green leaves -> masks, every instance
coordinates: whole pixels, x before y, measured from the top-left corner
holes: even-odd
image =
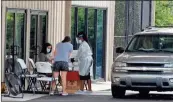
[[[173,1],[155,1],[156,3],[155,19],[155,25],[158,26],[173,26],[173,8],[172,4],[173,6]]]

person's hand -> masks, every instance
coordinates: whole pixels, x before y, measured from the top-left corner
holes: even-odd
[[[75,60],[74,58],[71,58],[71,61],[72,63],[76,61]]]

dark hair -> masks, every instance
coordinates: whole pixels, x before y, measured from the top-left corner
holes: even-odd
[[[49,43],[44,43],[42,47],[41,53],[48,54],[47,49],[48,46],[52,46],[51,47],[53,46]],[[52,47],[51,49],[50,53],[52,51]]]
[[[83,38],[88,44],[88,39],[86,34],[82,31],[83,32],[79,32],[77,36],[79,38]]]
[[[77,36],[78,38],[82,37],[88,44],[90,47],[92,52],[93,52],[92,49],[91,44],[89,43],[87,35],[82,31],[83,32],[79,32]]]
[[[63,43],[71,41],[71,38],[69,36],[65,36],[65,37],[62,42]]]

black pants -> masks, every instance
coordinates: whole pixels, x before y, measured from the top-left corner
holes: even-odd
[[[90,72],[89,74],[85,76],[81,76],[80,74],[80,80],[87,80],[91,79],[90,76]]]

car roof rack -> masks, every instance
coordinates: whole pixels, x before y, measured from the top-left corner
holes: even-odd
[[[173,28],[173,26],[147,26],[146,28],[141,31],[150,30],[152,30],[154,27],[155,31],[157,28]]]
[[[145,27],[148,28],[173,28],[173,26],[147,26],[149,27]]]

